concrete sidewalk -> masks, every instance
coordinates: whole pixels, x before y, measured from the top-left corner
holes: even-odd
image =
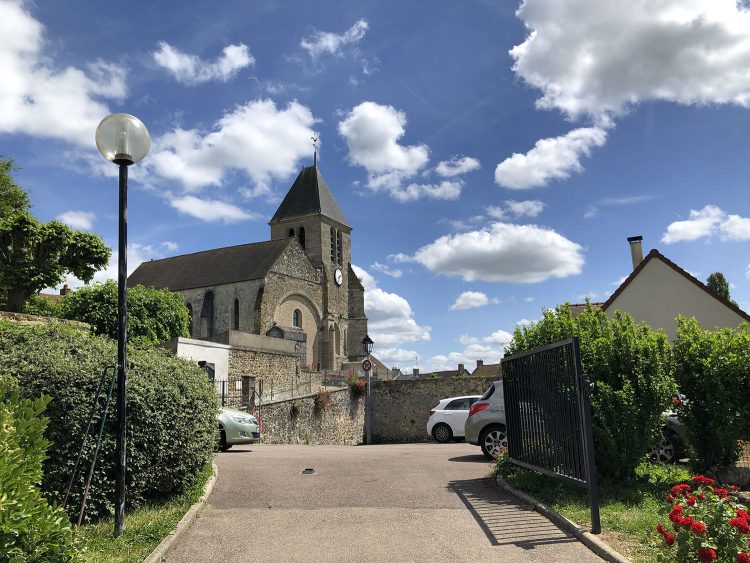
[[[515,499],[500,491],[493,479],[488,477],[490,467],[476,447],[462,443],[387,445],[365,447],[260,445],[240,447],[216,456],[220,477],[208,502],[194,526],[176,543],[167,560],[176,562],[253,561],[347,562],[412,561],[532,561],[581,563],[602,560],[537,513],[519,506]],[[314,468],[314,474],[302,474],[305,468]]]

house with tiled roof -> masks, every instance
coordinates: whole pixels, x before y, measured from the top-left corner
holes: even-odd
[[[501,378],[501,363],[493,364],[484,364],[483,360],[480,359],[476,361],[476,367],[471,375],[475,377],[493,377],[499,379]]]
[[[655,249],[651,250],[644,259],[642,249],[642,236],[627,238],[630,246],[633,270],[612,295],[600,306],[611,317],[617,309],[631,314],[635,320],[643,322],[656,329],[663,329],[671,340],[676,337],[676,316],[695,317],[702,327],[708,330],[720,327],[736,327],[742,323],[750,321],[750,316],[736,305],[713,291],[699,280]]]

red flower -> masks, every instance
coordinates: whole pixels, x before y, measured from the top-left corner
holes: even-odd
[[[736,514],[738,518],[743,518],[746,520],[750,521],[750,514],[748,514],[745,510],[741,509],[736,509]]]
[[[696,497],[691,495],[687,497],[687,501],[688,506],[693,506],[696,502],[697,501]]]
[[[699,559],[704,562],[710,562],[717,559],[717,555],[715,551],[710,548],[702,547],[697,550],[697,554]]]
[[[661,524],[657,524],[656,529],[659,534],[663,536],[666,532],[662,526]]]
[[[718,496],[721,498],[725,498],[728,496],[729,492],[727,489],[723,488],[714,488],[713,492]]]
[[[736,485],[731,485],[730,488],[731,491],[735,491],[739,490],[739,487]]]
[[[740,552],[737,556],[737,559],[736,557],[738,563],[750,563],[750,555],[744,552]]]
[[[679,484],[681,485],[676,485],[672,487],[670,491],[672,495],[676,497],[682,495],[683,493],[691,490],[691,486],[687,484]]]
[[[706,495],[704,493],[700,493],[698,496],[699,499],[703,501],[707,500],[706,499]]]
[[[742,534],[750,534],[750,523],[743,518],[737,517],[729,520],[729,526],[737,528],[738,532]]]
[[[691,516],[687,516],[687,517],[682,518],[680,524],[687,529],[689,529],[692,525],[694,521]]]
[[[672,546],[675,542],[677,537],[673,534],[666,532],[664,535],[664,539],[666,543],[668,546]]]
[[[677,397],[673,397],[672,400],[673,404],[678,407],[682,405],[682,404],[681,400]]]
[[[693,482],[699,485],[711,485],[715,484],[715,481],[702,475],[697,475],[693,478]]]
[[[702,535],[707,530],[707,526],[703,523],[699,521],[694,521],[691,526],[690,529],[697,535]]]

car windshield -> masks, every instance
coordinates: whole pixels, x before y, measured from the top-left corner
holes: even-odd
[[[479,399],[480,400],[486,400],[490,398],[496,389],[493,383],[487,390]]]

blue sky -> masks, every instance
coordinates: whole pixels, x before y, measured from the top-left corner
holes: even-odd
[[[320,136],[320,168],[353,228],[353,261],[368,288],[366,305],[377,355],[389,365],[432,370],[498,360],[515,324],[538,318],[542,309],[564,301],[604,300],[631,270],[626,236],[643,235],[645,251],[654,247],[701,279],[721,270],[732,284],[732,297],[750,310],[750,215],[747,179],[750,166],[750,13],[734,1],[704,0],[614,3],[597,0],[527,0],[523,2],[194,2],[184,11],[157,2],[129,2],[129,15],[95,2],[51,3],[0,0],[0,154],[16,158],[19,183],[30,189],[35,214],[45,220],[57,218],[99,234],[116,247],[116,169],[98,154],[93,141],[96,124],[110,112],[134,113],[148,126],[154,143],[148,157],[131,170],[129,224],[131,270],[140,260],[269,239],[268,221],[302,166],[312,163],[312,132]],[[104,279],[115,271],[112,266],[96,278]]]

